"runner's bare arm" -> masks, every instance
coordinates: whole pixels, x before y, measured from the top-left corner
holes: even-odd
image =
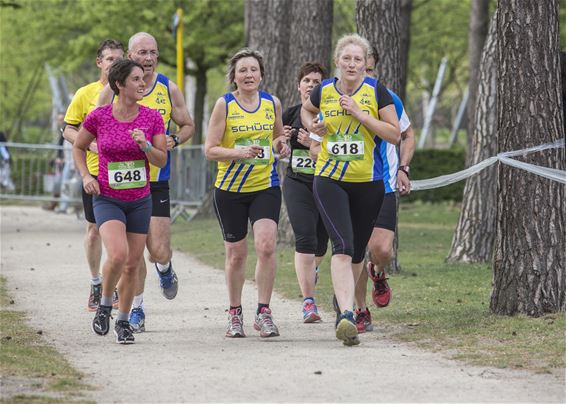
[[[90,143],[95,139],[94,135],[82,127],[79,131],[74,143],[72,152],[75,165],[83,180],[83,187],[88,194],[93,194],[97,195],[100,194],[100,188],[97,180],[89,173],[86,161],[86,151]]]
[[[399,166],[406,166],[410,165],[415,149],[415,139],[413,130],[411,125],[401,134],[400,153]],[[403,170],[399,170],[397,174],[397,186],[401,195],[406,195],[410,193],[411,189],[410,185],[410,181],[407,175]]]
[[[179,144],[182,144],[186,142],[194,135],[195,129],[194,123],[187,109],[184,98],[180,90],[176,84],[170,81],[169,86],[171,97],[172,106],[171,117],[179,128],[179,131],[175,134],[178,138]],[[170,150],[176,146],[175,142],[171,136],[166,137],[167,143],[167,149]]]

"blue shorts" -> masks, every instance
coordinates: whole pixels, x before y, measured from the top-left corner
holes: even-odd
[[[97,227],[100,228],[103,223],[112,220],[116,220],[120,221],[126,225],[126,232],[131,233],[147,234],[152,213],[152,202],[151,195],[135,201],[123,201],[100,195],[94,197],[93,201],[94,213],[96,220]]]

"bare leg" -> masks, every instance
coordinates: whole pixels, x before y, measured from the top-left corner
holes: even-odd
[[[92,278],[97,278],[100,274],[100,267],[102,251],[102,243],[99,231],[95,223],[87,222],[86,235],[85,233],[84,246],[87,260]]]
[[[331,268],[332,280],[335,293],[340,309],[341,307],[342,312],[346,310],[353,311],[353,305],[355,284],[351,258],[350,256],[342,254],[337,254],[332,256],[331,263]]]
[[[230,306],[241,306],[241,301],[242,291],[245,280],[245,267],[247,255],[247,240],[245,238],[236,242],[225,242],[226,259],[225,260],[225,275],[228,292]]]
[[[254,223],[253,227],[254,235],[254,239],[257,258],[255,277],[258,288],[258,303],[269,304],[273,289],[276,271],[276,258],[275,253],[276,247],[277,223],[270,219],[260,219]]]

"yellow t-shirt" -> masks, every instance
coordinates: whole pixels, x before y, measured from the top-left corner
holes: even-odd
[[[80,88],[75,94],[67,110],[64,120],[67,124],[76,126],[81,124],[89,113],[96,108],[97,102],[100,94],[104,86],[101,81],[97,81]],[[97,154],[87,150],[86,160],[89,173],[94,176],[98,176],[98,156]]]
[[[383,165],[380,154],[381,139],[372,133],[340,106],[339,99],[341,95],[336,87],[336,79],[323,80],[320,89],[320,110],[328,132],[323,138],[320,152],[317,159],[315,175],[326,177],[340,181],[349,182],[368,182],[382,179]],[[379,119],[378,104],[376,93],[377,80],[367,77],[351,97],[364,112],[375,118]]]
[[[251,159],[218,162],[218,172],[215,185],[219,189],[232,192],[251,192],[258,191],[280,185],[272,146],[273,134],[275,123],[275,103],[273,97],[268,93],[260,92],[260,101],[257,109],[253,111],[248,111],[241,107],[232,93],[228,93],[223,96],[226,102],[226,125],[224,135],[221,143],[221,147],[232,148],[244,147],[250,144],[256,144],[263,148],[262,153],[255,158]]]
[[[169,89],[169,79],[164,75],[158,74],[154,85],[152,89],[144,95],[144,98],[138,103],[156,110],[160,113],[163,119],[166,135],[170,134],[172,104]],[[150,182],[163,181],[169,180],[170,176],[171,154],[168,150],[167,162],[163,169],[150,164]]]

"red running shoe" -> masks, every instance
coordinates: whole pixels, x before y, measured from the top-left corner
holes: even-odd
[[[371,314],[367,308],[363,311],[357,309],[355,312],[355,316],[356,326],[358,330],[358,333],[364,333],[367,331],[373,331],[373,328]]]
[[[377,307],[386,307],[389,303],[391,299],[392,292],[387,282],[387,278],[385,272],[381,272],[377,273],[375,270],[375,266],[372,262],[368,262],[367,269],[368,275],[372,280],[374,284],[372,292],[372,297],[373,301]]]

